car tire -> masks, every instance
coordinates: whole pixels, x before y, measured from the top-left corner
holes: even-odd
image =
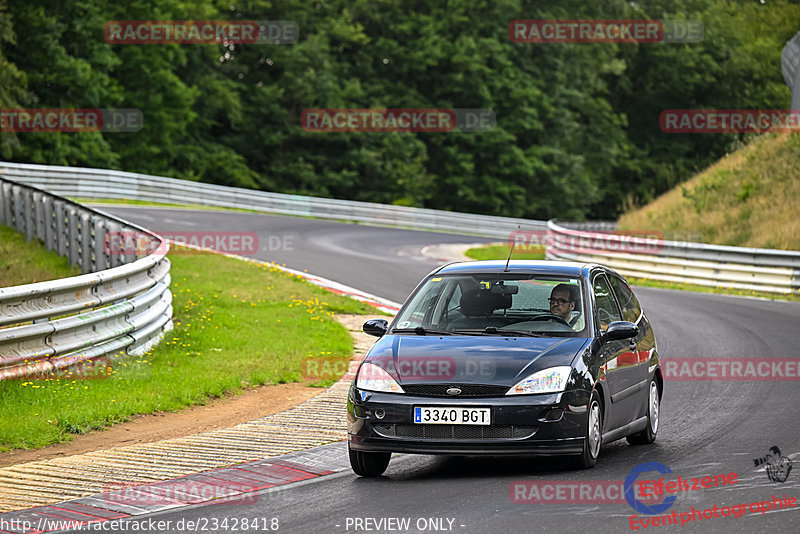
[[[599,455],[602,438],[603,420],[602,408],[598,393],[594,390],[589,404],[586,433],[583,443],[583,449],[580,455],[573,457],[574,466],[580,469],[588,469],[594,467],[597,461]]]
[[[352,470],[358,475],[362,477],[377,477],[383,474],[387,468],[391,457],[391,452],[366,452],[351,449],[348,443],[349,458]]]
[[[636,445],[648,444],[653,443],[656,439],[659,425],[660,407],[660,397],[656,380],[654,376],[650,383],[646,409],[647,421],[646,428],[638,433],[626,437],[629,444]]]

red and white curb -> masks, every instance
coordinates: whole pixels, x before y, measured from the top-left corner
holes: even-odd
[[[399,311],[401,304],[397,303],[328,279],[302,272],[269,262],[262,262],[294,275],[302,277],[311,283],[317,285],[337,294],[344,295],[366,303],[381,310],[394,315]]]

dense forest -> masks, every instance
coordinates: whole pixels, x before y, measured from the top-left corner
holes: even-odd
[[[144,125],[139,132],[40,133],[0,132],[0,158],[7,161],[110,168],[273,191],[529,218],[595,219],[616,217],[626,206],[647,201],[715,160],[740,141],[735,134],[665,134],[659,128],[659,113],[665,109],[787,108],[791,96],[781,73],[781,49],[800,28],[800,5],[791,0],[538,0],[532,1],[274,0],[129,0],[0,0],[0,108],[139,108]],[[300,115],[309,108],[485,108],[495,112],[496,128],[485,132],[313,132],[302,129]],[[295,22],[300,34],[294,44],[110,44],[104,37],[104,23],[116,20],[279,20]],[[516,19],[619,19],[700,20],[705,28],[703,39],[695,43],[519,43],[509,39],[509,23]]]

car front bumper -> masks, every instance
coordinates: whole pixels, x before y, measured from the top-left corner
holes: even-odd
[[[351,449],[366,451],[383,451],[428,454],[525,454],[548,455],[579,454],[582,450],[587,424],[590,392],[580,390],[554,394],[459,398],[451,397],[437,397],[369,392],[351,386],[348,396],[348,436]],[[491,425],[414,424],[413,411],[414,406],[441,406],[491,408]],[[378,417],[382,410],[383,418]]]

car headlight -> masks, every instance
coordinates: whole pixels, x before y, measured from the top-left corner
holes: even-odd
[[[356,379],[356,387],[359,389],[378,392],[397,393],[403,393],[405,392],[389,373],[377,365],[370,363],[366,363],[361,366]]]
[[[545,369],[537,372],[525,378],[508,390],[507,395],[550,393],[555,393],[564,391],[572,370],[571,366],[559,366]]]

